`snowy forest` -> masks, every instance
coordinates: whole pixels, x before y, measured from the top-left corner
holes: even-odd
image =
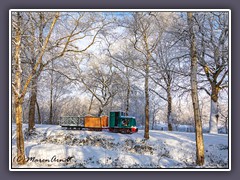
[[[229,98],[229,11],[170,12],[158,11],[80,12],[12,11],[10,28],[11,64],[11,113],[10,122],[12,134],[12,147],[10,164],[16,168],[56,167],[65,168],[188,168],[196,167],[228,168]],[[59,125],[60,118],[64,116],[82,116],[91,115],[97,117],[108,115],[113,110],[122,110],[127,115],[135,117],[139,132],[129,135],[116,133],[69,130],[63,130]],[[58,155],[62,158],[70,157],[76,160],[69,162],[58,162],[54,165],[45,160],[49,157],[55,156],[59,149],[68,149],[69,155]],[[31,162],[30,156],[37,157],[46,161]],[[81,152],[84,156],[75,154]],[[51,152],[47,157],[46,152]],[[142,164],[149,161],[147,165]]]

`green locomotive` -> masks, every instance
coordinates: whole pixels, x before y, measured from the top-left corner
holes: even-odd
[[[136,126],[136,121],[135,117],[130,116],[126,116],[126,114],[124,112],[120,111],[111,111],[110,113],[109,126],[109,130],[110,132],[114,132],[119,133],[117,132],[124,133],[133,133],[138,131],[138,128]]]

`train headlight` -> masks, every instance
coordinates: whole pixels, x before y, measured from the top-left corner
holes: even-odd
[[[131,127],[131,131],[134,132],[138,132],[138,128],[136,127]]]

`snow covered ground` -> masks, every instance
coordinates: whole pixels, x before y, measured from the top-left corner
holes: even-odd
[[[15,131],[16,127],[14,123],[12,126],[12,168],[200,168],[195,165],[195,133],[179,132],[172,132],[152,130],[150,132],[150,139],[146,141],[143,137],[145,131],[141,130],[137,133],[129,135],[126,134],[112,133],[106,131],[100,132],[73,130],[65,130],[57,125],[36,125],[36,130],[29,135],[26,130],[27,126],[24,124],[25,149],[25,153],[28,161],[27,164],[20,166],[16,164],[16,135]],[[216,135],[208,134],[204,134],[205,152],[205,163],[203,168],[228,168],[228,135],[222,134]]]

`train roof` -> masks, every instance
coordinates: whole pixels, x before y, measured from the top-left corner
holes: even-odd
[[[121,116],[121,118],[136,118],[133,116]]]

